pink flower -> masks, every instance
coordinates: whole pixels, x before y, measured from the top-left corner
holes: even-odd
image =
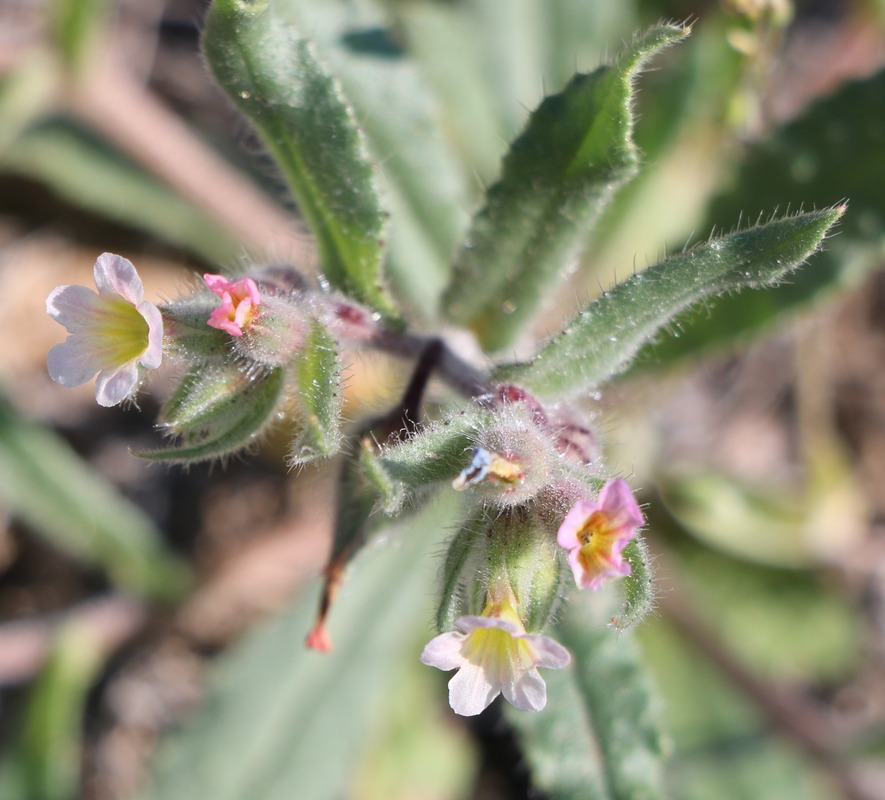
[[[207,325],[223,330],[233,336],[241,336],[250,325],[261,301],[257,285],[250,277],[233,282],[229,281],[220,275],[204,274],[204,279],[210,290],[222,300],[222,304],[211,313]]]
[[[454,669],[459,670],[449,683],[449,704],[457,714],[468,716],[479,714],[501,693],[514,707],[527,711],[540,711],[546,704],[546,685],[538,671],[538,667],[554,669],[565,667],[571,660],[569,654],[560,644],[543,635],[527,633],[514,605],[515,599],[508,589],[498,601],[490,600],[480,616],[462,616],[455,623],[464,632],[452,631],[441,634],[427,644],[421,656],[422,663],[446,671]]]
[[[52,348],[48,354],[47,365],[51,378],[63,386],[72,387],[86,382],[98,373],[95,398],[102,407],[117,405],[134,394],[146,370],[158,368],[162,359],[163,325],[161,313],[155,305],[143,299],[143,285],[132,263],[118,255],[103,253],[94,265],[94,276],[98,294],[84,286],[60,286],[52,290],[46,301],[46,312],[66,328],[70,334],[65,342]]]
[[[558,530],[558,543],[568,551],[568,560],[579,588],[600,589],[610,578],[626,576],[631,573],[630,565],[623,559],[623,551],[628,542],[635,537],[637,528],[644,524],[644,518],[627,483],[619,478],[604,485],[597,502],[579,501],[571,508]]]

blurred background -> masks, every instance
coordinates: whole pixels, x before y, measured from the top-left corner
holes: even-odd
[[[885,798],[885,276],[885,6],[875,0],[730,0],[719,3],[672,0],[389,0],[385,3],[278,0],[338,73],[392,188],[391,260],[408,258],[412,272],[394,269],[396,289],[419,328],[434,322],[421,287],[434,279],[433,253],[415,247],[403,164],[423,163],[406,140],[414,118],[431,125],[448,161],[425,161],[462,226],[530,109],[578,70],[591,70],[639,29],[662,19],[694,21],[691,39],[659,57],[639,82],[637,137],[645,167],[589,238],[588,249],[525,341],[548,334],[599,289],[688,244],[784,211],[849,202],[844,224],[806,268],[777,290],[724,298],[674,325],[623,378],[587,401],[605,436],[611,461],[647,502],[648,540],[657,564],[658,603],[638,634],[659,693],[668,745],[667,782],[674,799]],[[235,770],[237,736],[303,737],[306,723],[258,718],[258,696],[314,691],[297,668],[329,542],[334,469],[285,470],[286,438],[270,436],[248,456],[186,470],[147,465],[129,454],[161,440],[153,422],[166,388],[162,370],[138,397],[139,410],[97,407],[92,385],[64,390],[46,376],[45,355],[65,334],[44,312],[45,297],[56,284],[92,284],[92,264],[106,250],[133,260],[152,301],[172,297],[206,271],[234,270],[249,259],[289,262],[310,273],[313,249],[270,161],[209,76],[198,49],[203,0],[0,0],[0,425],[0,797],[25,800],[129,800],[158,785],[153,798],[198,797],[186,787],[195,735],[218,736],[217,758]],[[281,788],[282,796],[443,800],[533,798],[515,744],[494,707],[476,720],[455,719],[444,705],[444,677],[417,665],[427,615],[402,625],[408,661],[374,653],[389,675],[361,739],[325,762],[301,761],[304,770],[335,773],[326,788]],[[350,360],[348,418],[383,408],[402,383],[401,365],[354,355]],[[227,727],[196,723],[210,696],[234,703]],[[409,545],[399,544],[387,569],[411,570]],[[307,732],[332,741],[346,716]]]

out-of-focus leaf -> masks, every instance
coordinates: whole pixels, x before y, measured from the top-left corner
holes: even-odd
[[[52,7],[52,31],[55,46],[68,72],[75,74],[84,64],[100,43],[99,36],[106,21],[110,5],[109,0],[54,0],[50,3]]]
[[[252,3],[241,0],[215,0],[206,17],[202,45],[213,74],[232,100],[256,128],[281,169],[317,241],[321,269],[331,285],[388,316],[395,316],[395,308],[382,285],[381,262],[385,219],[376,187],[375,172],[354,114],[339,85],[318,60],[312,43],[278,13],[277,5],[264,2]]]
[[[397,295],[421,317],[431,320],[436,314],[439,297],[448,279],[451,257],[467,226],[467,203],[464,174],[443,134],[445,126],[433,97],[410,57],[402,48],[395,32],[386,27],[388,17],[374,0],[326,0],[320,4],[311,0],[277,0],[278,13],[309,33],[319,53],[342,84],[378,166],[378,177],[390,215],[385,256],[385,270]]]
[[[302,428],[292,446],[289,463],[296,466],[304,464],[317,458],[333,455],[338,450],[341,438],[340,423],[341,401],[340,372],[341,368],[337,344],[327,329],[318,322],[314,321],[297,362],[297,382],[299,391]]]
[[[273,421],[275,412],[284,398],[285,373],[282,368],[269,369],[262,373],[255,373],[233,363],[223,366],[197,366],[187,373],[161,411],[161,420],[170,435],[176,437],[177,443],[172,447],[133,453],[146,460],[187,463],[226,456],[255,442],[264,429]]]
[[[376,798],[380,800],[457,800],[470,796],[480,755],[460,728],[450,724],[450,711],[439,703],[439,673],[420,664],[417,660],[410,659],[406,662],[393,666],[397,673],[393,678],[397,690],[391,698],[389,717],[373,731],[369,752],[364,753],[349,798]],[[424,642],[416,638],[415,652],[419,652]]]
[[[62,117],[52,117],[32,126],[0,152],[0,171],[39,181],[70,202],[123,224],[152,233],[165,241],[185,247],[212,262],[225,262],[238,255],[242,248],[228,232],[211,222],[191,205],[115,150],[78,125]]]
[[[663,744],[649,682],[641,663],[640,651],[630,633],[618,633],[605,626],[605,597],[584,592],[571,598],[551,635],[571,651],[572,663],[567,669],[543,672],[549,692],[545,711],[533,715],[508,709],[508,717],[523,745],[533,783],[553,800],[651,800],[664,797],[661,763]]]
[[[313,591],[297,599],[290,611],[256,629],[218,664],[206,704],[193,722],[163,745],[146,800],[191,800],[205,797],[214,800],[335,800],[344,794],[361,750],[366,746],[374,725],[385,716],[391,696],[397,692],[394,664],[419,655],[412,644],[419,628],[426,630],[428,591],[435,565],[431,557],[452,517],[452,507],[437,504],[399,529],[397,547],[374,548],[359,555],[349,581],[343,586],[328,627],[336,648],[326,655],[305,649],[303,642],[315,612]]]
[[[65,552],[99,565],[124,589],[156,599],[174,599],[185,587],[187,573],[184,565],[165,550],[159,533],[145,516],[104,482],[60,439],[48,431],[24,420],[4,400],[0,398],[0,501],[37,532],[45,536]]]
[[[725,297],[716,302],[714,311],[687,314],[681,321],[679,334],[647,346],[638,359],[637,368],[665,366],[675,360],[730,343],[772,323],[781,314],[799,308],[832,291],[857,283],[869,270],[881,264],[885,241],[885,158],[883,120],[885,116],[885,72],[868,79],[847,84],[830,97],[821,100],[769,138],[749,148],[733,185],[712,204],[707,226],[728,227],[737,217],[775,206],[786,208],[814,205],[823,206],[840,196],[848,199],[849,207],[838,233],[815,260],[814,269],[802,270],[788,281],[765,292]]]
[[[633,42],[613,65],[574,78],[561,93],[546,98],[531,116],[525,131],[514,141],[504,161],[501,179],[488,191],[485,208],[476,216],[455,262],[455,273],[443,301],[452,321],[474,327],[487,350],[498,350],[508,345],[525,321],[539,306],[546,287],[567,264],[616,190],[636,172],[639,157],[632,139],[632,84],[639,69],[655,52],[687,35],[686,28],[660,25]]]
[[[542,398],[554,398],[576,394],[597,386],[624,368],[639,350],[659,329],[683,310],[706,297],[744,288],[772,285],[799,266],[818,249],[823,238],[846,209],[841,206],[784,218],[716,239],[669,258],[633,276],[597,298],[558,335],[546,343],[531,362],[500,367],[493,375],[493,379],[517,383]]]
[[[72,624],[61,630],[52,652],[33,688],[25,714],[24,727],[17,743],[0,770],[0,792],[2,796],[19,800],[68,800],[78,795],[81,756],[80,749],[83,710],[87,694],[101,664],[100,650],[87,632]]]
[[[674,740],[674,751],[666,763],[667,796],[681,800],[707,800],[711,798],[743,798],[747,800],[779,800],[786,797],[800,797],[804,800],[826,800],[833,797],[829,787],[821,785],[813,765],[805,762],[773,733],[746,699],[726,682],[720,671],[689,647],[661,620],[652,620],[638,631],[647,664],[661,693],[668,729]]]

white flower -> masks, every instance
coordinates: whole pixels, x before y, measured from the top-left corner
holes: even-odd
[[[512,593],[508,591],[497,601],[490,600],[480,616],[463,616],[455,622],[462,632],[452,631],[441,634],[428,643],[421,655],[421,663],[444,670],[459,669],[449,683],[449,704],[457,714],[468,716],[479,714],[501,693],[515,707],[525,711],[540,711],[546,704],[546,685],[537,668],[541,667],[555,669],[565,667],[570,661],[569,653],[558,643],[546,636],[527,633],[515,609]]]
[[[96,261],[93,272],[98,293],[82,286],[60,286],[52,290],[46,301],[46,312],[66,328],[70,335],[65,342],[52,348],[48,354],[47,365],[51,378],[62,386],[71,387],[84,383],[97,374],[96,399],[101,406],[113,406],[132,396],[136,391],[145,371],[159,367],[162,358],[163,324],[161,313],[157,307],[143,298],[143,285],[131,262],[117,255],[104,252]]]

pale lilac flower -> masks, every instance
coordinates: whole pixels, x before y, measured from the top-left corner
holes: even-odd
[[[210,290],[222,300],[222,304],[214,310],[207,321],[208,325],[222,330],[236,337],[242,336],[244,332],[251,324],[261,300],[256,282],[250,278],[245,278],[232,282],[220,275],[204,274],[204,279]]]
[[[93,272],[98,293],[82,286],[59,286],[52,290],[46,301],[46,312],[66,328],[70,335],[65,342],[52,348],[48,354],[47,365],[51,378],[63,386],[72,387],[85,383],[98,373],[96,388],[96,401],[103,406],[113,406],[134,395],[145,371],[159,367],[162,359],[163,325],[161,313],[155,305],[144,300],[143,285],[132,263],[118,255],[103,253],[96,261]]]
[[[515,707],[525,711],[540,711],[546,704],[546,685],[537,667],[555,669],[565,667],[571,661],[568,651],[552,639],[543,635],[527,633],[514,605],[515,601],[509,589],[497,601],[490,600],[480,616],[464,616],[455,621],[462,632],[452,631],[441,634],[427,644],[421,656],[422,663],[446,671],[454,669],[459,670],[449,682],[449,704],[457,714],[468,716],[479,714],[501,693]]]
[[[627,483],[619,478],[608,482],[603,488],[596,503],[580,500],[571,508],[558,530],[558,543],[568,551],[568,560],[578,587],[599,590],[609,579],[631,575],[631,567],[623,557],[623,549],[635,537],[637,529],[644,524],[644,518]]]

